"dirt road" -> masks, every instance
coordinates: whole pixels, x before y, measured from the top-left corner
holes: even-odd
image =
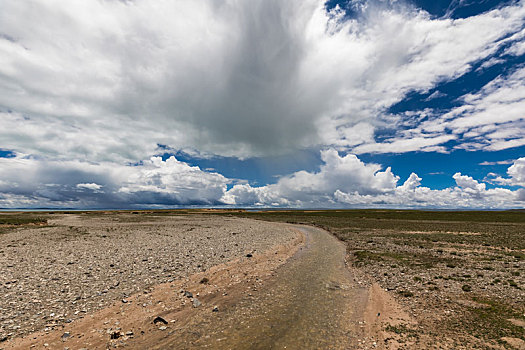
[[[314,227],[287,225],[288,229],[301,232],[295,242],[215,267],[182,280],[162,284],[130,297],[78,320],[1,344],[7,349],[43,348],[50,349],[103,349],[114,348],[139,349],[380,349],[385,342],[381,335],[381,322],[391,315],[400,316],[395,312],[395,303],[377,286],[370,288],[355,279],[350,269],[345,266],[345,246],[328,232]],[[282,229],[284,224],[277,224],[276,229]]]
[[[253,293],[230,308],[215,314],[213,318],[191,327],[192,331],[199,330],[199,336],[192,341],[188,334],[182,334],[166,339],[155,348],[168,348],[257,349],[335,349],[358,348],[358,340],[362,339],[363,331],[360,321],[365,309],[368,297],[367,288],[357,287],[349,271],[344,264],[345,246],[325,231],[310,227],[298,227],[307,236],[306,246],[295,255],[289,262],[278,269],[272,279],[265,283],[264,288]]]

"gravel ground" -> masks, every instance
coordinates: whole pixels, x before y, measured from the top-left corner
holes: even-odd
[[[181,278],[256,251],[263,251],[273,246],[289,242],[295,238],[295,233],[271,223],[237,218],[202,216],[146,216],[129,213],[109,214],[54,214],[49,221],[50,226],[17,228],[0,235],[0,329],[0,340],[19,336],[59,324],[67,323],[153,285]]]

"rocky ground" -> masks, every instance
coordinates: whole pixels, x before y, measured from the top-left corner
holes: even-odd
[[[443,349],[525,349],[525,212],[423,212],[372,210],[358,211],[294,212],[242,214],[247,217],[257,217],[264,220],[307,223],[327,229],[347,244],[347,262],[361,282],[371,284],[375,282],[401,305],[413,320],[395,325],[384,325],[386,336],[382,345],[387,349],[403,348],[408,349],[434,348]]]
[[[196,215],[188,216],[178,216],[137,213],[99,213],[53,214],[46,215],[47,225],[44,220],[11,223],[0,220],[0,326],[0,340],[5,342],[12,338],[70,323],[74,320],[126,298],[151,286],[183,278],[192,274],[205,271],[211,267],[249,254],[253,255],[275,246],[288,243],[297,237],[296,233],[273,224],[245,219]]]

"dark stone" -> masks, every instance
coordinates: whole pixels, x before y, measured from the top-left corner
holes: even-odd
[[[157,316],[153,321],[154,324],[162,323],[163,324],[168,324],[168,321],[167,321],[163,318],[159,316]]]
[[[253,257],[254,256],[250,253],[249,253],[245,256],[249,258]]]
[[[110,339],[116,339],[120,338],[121,335],[119,331],[116,331],[112,333],[111,332]]]
[[[193,294],[192,293],[188,291],[184,291],[184,296],[188,298],[192,298],[193,296]]]

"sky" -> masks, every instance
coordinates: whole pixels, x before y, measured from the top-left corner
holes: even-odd
[[[525,208],[525,1],[467,0],[353,0],[345,1],[285,0],[26,0],[0,0],[0,208],[69,208],[86,209],[208,207],[484,209]]]

